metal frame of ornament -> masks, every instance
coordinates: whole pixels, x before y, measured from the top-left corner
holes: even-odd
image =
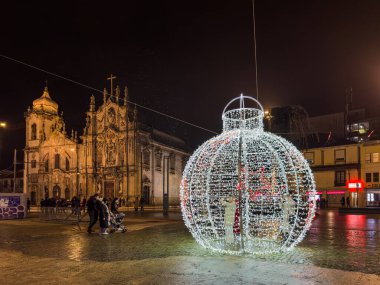
[[[184,221],[190,232],[199,244],[214,251],[230,254],[265,254],[290,250],[301,242],[310,226],[315,214],[315,182],[308,163],[294,145],[279,136],[264,131],[263,124],[264,111],[262,105],[254,98],[242,95],[228,102],[222,114],[223,132],[202,144],[190,158],[184,170],[180,190],[181,208]],[[254,101],[259,108],[245,108],[245,98]],[[240,100],[240,108],[226,111],[235,100]]]

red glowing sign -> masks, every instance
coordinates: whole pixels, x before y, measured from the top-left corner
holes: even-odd
[[[327,191],[327,195],[338,195],[345,194],[345,191],[337,191],[331,190],[333,191]]]
[[[348,181],[347,181],[346,185],[347,189],[349,189],[351,191],[363,190],[364,186],[364,182],[362,180],[356,179],[352,179]]]

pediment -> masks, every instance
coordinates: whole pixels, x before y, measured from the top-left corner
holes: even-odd
[[[61,132],[57,131],[53,131],[41,145],[41,147],[46,147],[51,146],[49,147],[63,146],[76,144],[75,142],[67,137]]]

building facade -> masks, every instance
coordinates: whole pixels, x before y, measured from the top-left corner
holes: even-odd
[[[128,103],[128,89],[125,87],[123,97],[118,86],[109,93],[104,88],[102,105],[96,107],[94,96],[91,96],[88,110],[85,114],[85,126],[81,136],[76,132],[67,133],[63,116],[63,112],[59,114],[58,105],[50,96],[46,86],[41,97],[33,101],[33,106],[25,112],[26,128],[26,142],[24,154],[24,190],[34,205],[46,197],[62,198],[69,200],[74,196],[88,197],[96,192],[107,198],[122,197],[131,204],[135,199],[144,197],[147,204],[163,204],[163,196],[168,197],[170,204],[179,204],[179,188],[184,164],[189,155],[183,140],[139,123],[137,119],[137,108],[132,109]]]
[[[362,156],[363,174],[362,178],[364,182],[365,187],[365,191],[366,205],[370,207],[380,207],[380,184],[379,180],[380,166],[380,156],[379,158],[380,150],[380,140],[366,141],[362,146]]]
[[[346,202],[348,196],[351,207],[369,207],[380,206],[380,186],[379,182],[380,162],[379,158],[380,150],[380,140],[376,140],[355,144],[350,144],[313,148],[302,151],[308,161],[313,171],[316,183],[317,193],[321,198],[325,198],[330,206],[339,206],[343,196]]]

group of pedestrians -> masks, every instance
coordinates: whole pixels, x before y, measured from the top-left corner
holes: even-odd
[[[88,199],[87,204],[87,211],[89,215],[90,219],[89,225],[87,231],[89,234],[93,232],[92,227],[97,223],[98,219],[100,228],[99,234],[107,235],[108,233],[107,229],[109,228],[111,219],[111,215],[115,215],[118,214],[118,210],[119,198],[114,198],[110,205],[106,198],[102,198],[96,193]],[[110,210],[109,205],[111,208]]]
[[[328,208],[328,200],[324,198],[319,199],[319,197],[316,202],[316,208],[319,209]]]
[[[134,208],[137,213],[138,209],[138,208],[140,204],[140,210],[143,211],[144,211],[145,199],[146,198],[142,197],[140,199],[137,197],[136,196],[134,203]]]
[[[77,196],[73,196],[71,200],[66,200],[63,198],[52,197],[50,198],[48,197],[44,199],[41,199],[40,203],[41,211],[42,213],[46,213],[48,212],[53,213],[66,212],[66,208],[70,207],[73,214],[80,214],[81,211],[85,211],[86,200],[85,196],[82,201]],[[28,197],[28,200],[29,209],[30,207],[30,201]]]
[[[350,205],[350,199],[347,195],[346,200],[343,196],[341,199],[341,204],[342,208],[345,207],[345,204],[347,208],[348,208],[352,207]]]

